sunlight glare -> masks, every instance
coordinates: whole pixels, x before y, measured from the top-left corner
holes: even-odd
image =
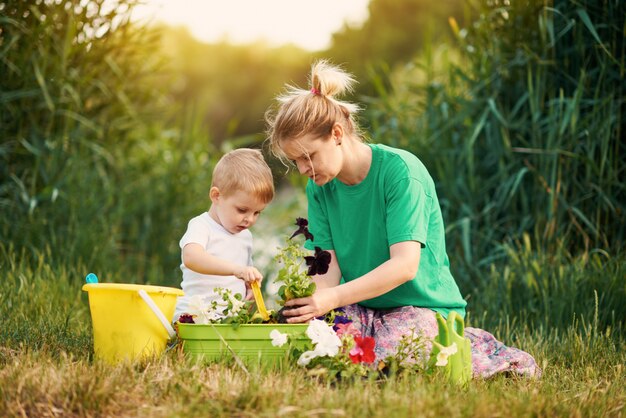
[[[207,0],[150,0],[136,9],[133,15],[135,19],[146,19],[157,22],[162,22],[171,26],[186,26],[195,37],[205,42],[216,42],[224,40],[234,43],[248,43],[262,39],[273,45],[292,43],[309,50],[319,50],[329,46],[332,33],[340,29],[345,22],[351,25],[359,25],[368,18],[368,0],[317,0],[313,2],[290,0],[229,0],[225,1]]]

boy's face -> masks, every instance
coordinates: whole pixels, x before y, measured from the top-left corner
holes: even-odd
[[[249,228],[255,224],[261,211],[268,205],[252,194],[242,191],[236,191],[226,196],[220,192],[218,188],[212,187],[210,193],[212,204],[209,214],[230,233],[235,234]]]

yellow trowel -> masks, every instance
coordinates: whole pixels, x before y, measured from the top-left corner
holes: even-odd
[[[253,292],[254,297],[257,307],[259,313],[263,319],[265,321],[269,320],[269,315],[266,309],[262,295],[262,293],[259,287],[259,281],[255,280],[250,283],[251,288]]]

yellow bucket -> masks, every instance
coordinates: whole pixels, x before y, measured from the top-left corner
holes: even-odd
[[[184,295],[182,290],[174,288],[157,286],[109,283],[91,283],[83,285],[82,290],[88,292],[89,303],[93,327],[95,357],[113,363],[124,360],[134,360],[160,354],[164,351],[169,338],[175,335],[171,325],[178,296]]]

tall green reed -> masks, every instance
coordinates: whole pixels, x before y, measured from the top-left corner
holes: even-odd
[[[615,253],[622,247],[625,233],[622,122],[625,87],[621,80],[624,72],[623,13],[619,13],[619,2],[604,1],[604,7],[596,7],[594,2],[556,2],[552,8],[541,1],[524,2],[493,2],[479,7],[479,17],[470,27],[460,30],[453,24],[459,43],[459,51],[433,52],[426,60],[395,74],[394,90],[376,103],[370,114],[375,139],[408,148],[422,158],[432,172],[440,192],[451,250],[470,273],[479,274],[478,268],[506,255],[499,243],[522,238],[523,233],[529,233],[539,251],[556,251],[562,244],[571,252],[586,252],[599,247]]]
[[[137,87],[156,66],[147,48],[130,41],[135,37],[149,44],[150,33],[129,24],[129,12],[136,2],[123,0],[115,3],[100,1],[80,3],[73,1],[31,3],[18,1],[2,1],[2,71],[0,95],[1,140],[0,198],[2,213],[0,228],[4,240],[19,242],[27,247],[42,248],[46,242],[62,251],[78,251],[82,248],[93,248],[95,253],[108,251],[105,245],[108,226],[101,216],[112,207],[112,190],[117,187],[113,173],[119,169],[117,153],[124,153],[130,140],[137,137],[136,127],[144,124],[146,115],[156,111],[152,104],[159,100],[149,89]],[[95,234],[79,234],[79,230],[89,225]]]
[[[493,2],[473,4],[477,17],[469,27],[459,29],[453,20],[450,24],[458,39],[457,49],[426,49],[426,56],[390,75],[393,90],[383,92],[380,99],[374,100],[368,115],[374,139],[409,149],[425,162],[436,182],[447,228],[448,249],[463,291],[473,297],[477,305],[492,311],[522,315],[544,324],[552,320],[565,326],[574,314],[562,297],[565,293],[574,298],[572,303],[588,314],[595,288],[606,301],[603,311],[606,315],[624,315],[619,275],[601,275],[602,267],[620,268],[626,231],[624,170],[623,113],[626,94],[623,32],[625,17],[619,1],[557,1],[552,4],[537,0],[526,2]],[[550,272],[540,275],[543,285],[532,285],[533,266],[517,264],[523,252],[525,260],[539,260]],[[579,276],[580,263],[591,261],[594,266],[591,280]],[[529,254],[517,243],[528,241],[534,255]],[[613,323],[608,316],[602,323]],[[480,303],[484,295],[489,302]],[[557,269],[566,268],[568,275]]]
[[[595,334],[607,330],[623,338],[626,327],[626,288],[623,281],[626,276],[626,261],[623,255],[614,257],[600,250],[573,257],[562,247],[555,253],[548,253],[532,248],[530,236],[524,235],[521,241],[511,244],[504,244],[502,249],[507,255],[507,264],[491,264],[484,273],[480,282],[468,292],[473,312],[479,312],[483,323],[490,327],[495,326],[504,318],[511,318],[529,325],[532,329],[571,328],[586,333],[590,327]]]
[[[200,126],[202,109],[187,108],[179,119],[169,120],[171,108],[163,89],[171,76],[163,67],[157,33],[130,21],[131,12],[138,2],[134,0],[77,2],[68,0],[57,2],[0,1],[2,75],[0,81],[0,231],[1,242],[12,244],[35,262],[42,250],[50,249],[49,256],[61,264],[81,264],[113,280],[126,282],[165,281],[176,282],[179,252],[173,248],[184,228],[181,224],[191,211],[203,207],[210,174],[208,167],[218,156],[207,140]]]

